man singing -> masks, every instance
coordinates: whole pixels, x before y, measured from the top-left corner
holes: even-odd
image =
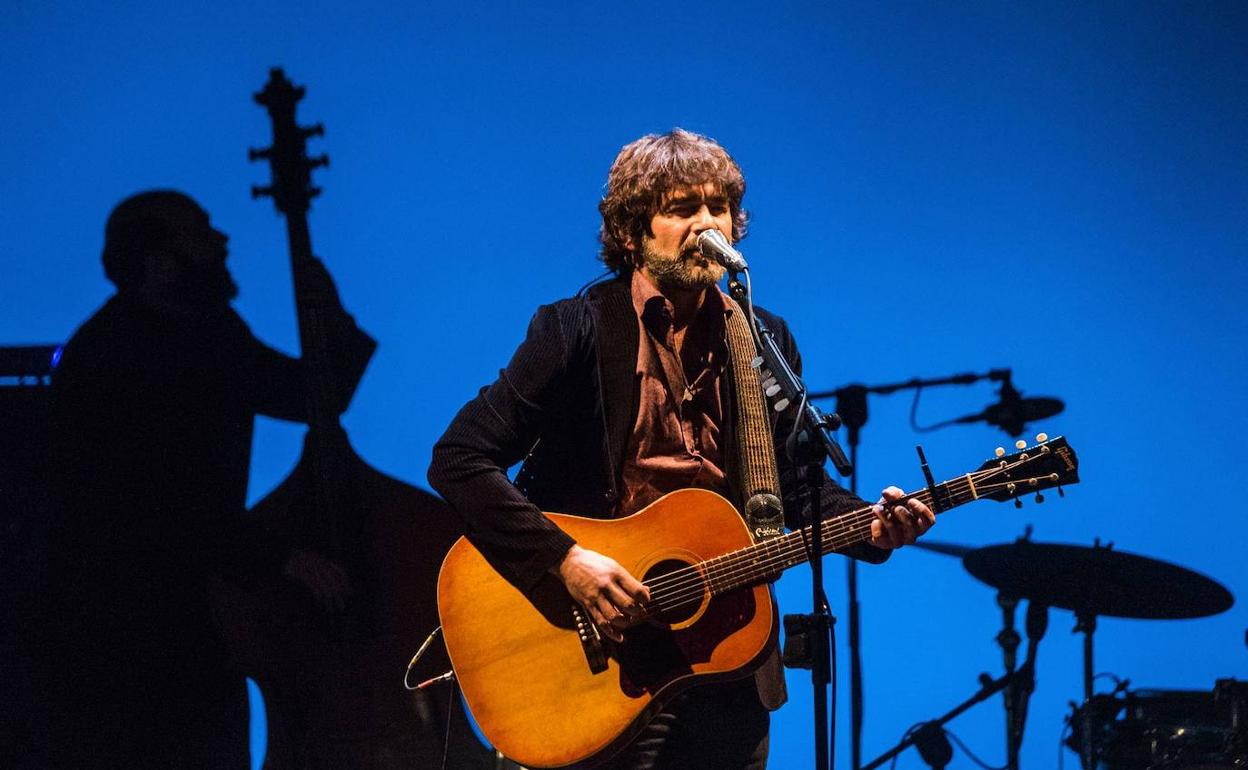
[[[587,611],[604,636],[622,642],[649,595],[646,588],[608,554],[584,548],[540,513],[543,509],[599,518],[627,517],[672,491],[692,486],[715,491],[745,510],[734,428],[741,401],[732,370],[726,329],[739,309],[718,287],[725,269],[697,249],[698,234],[713,228],[734,244],[746,235],[747,213],[741,206],[746,184],[738,165],[720,145],[705,137],[678,129],[666,134],[645,136],[623,148],[610,169],[605,197],[601,202],[600,258],[615,276],[571,298],[540,307],[524,340],[498,379],[462,408],[435,447],[428,479],[465,521],[469,539],[507,580],[525,592],[550,572]],[[774,651],[753,677],[690,688],[670,701],[609,764],[609,768],[764,768],[767,760],[769,713],[785,702],[783,673]],[[850,557],[882,562],[890,550],[912,542],[935,522],[932,511],[913,499],[904,505],[877,506],[871,541],[850,550]],[[783,451],[792,417],[774,426],[776,468],[789,527],[801,526],[800,474]],[[820,506],[826,517],[867,505],[827,478]],[[784,320],[757,307],[795,371],[801,373],[801,358]],[[525,459],[513,485],[505,469]],[[889,486],[880,502],[899,499],[901,490]]]

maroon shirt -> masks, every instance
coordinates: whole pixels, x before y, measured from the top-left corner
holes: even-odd
[[[719,384],[728,358],[725,317],[731,310],[718,286],[707,290],[703,304],[686,331],[679,357],[675,348],[672,304],[637,270],[632,274],[631,291],[640,331],[636,375],[640,393],[638,414],[623,462],[623,491],[616,509],[618,515],[631,515],[665,494],[681,488],[698,487],[728,494],[721,443],[722,406]]]

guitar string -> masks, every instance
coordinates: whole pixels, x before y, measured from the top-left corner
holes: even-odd
[[[668,582],[660,587],[664,594],[646,605],[650,614],[701,601],[709,589],[712,594],[739,587],[755,579],[761,579],[806,560],[806,548],[801,533],[809,533],[810,526],[775,541],[778,545],[761,544],[725,554],[702,563],[704,570],[693,567],[683,569],[682,579]],[[863,526],[876,518],[871,508],[864,508],[831,520],[824,525],[829,550],[834,551],[868,538]],[[949,491],[948,496],[952,508],[979,498],[969,483],[963,491]],[[1008,489],[1011,482],[980,484],[980,490],[986,492]],[[911,495],[903,496],[902,500],[929,498],[923,502],[930,504],[929,491],[925,489]],[[768,552],[763,559],[746,558],[745,554],[755,548]],[[985,478],[1007,469],[982,472]],[[966,482],[966,477],[954,481]]]
[[[653,590],[668,588],[674,577],[678,581],[686,577],[714,570],[720,566],[716,562],[739,556],[743,557],[749,551],[756,550],[760,553],[770,549],[770,543],[790,538],[798,533],[795,532],[785,536],[753,545],[717,556],[695,565],[688,566],[663,575],[646,585]],[[866,506],[829,519],[821,523],[825,534],[831,540],[849,535],[864,521],[871,521],[876,518],[872,506]],[[902,503],[911,498],[919,499],[928,493],[925,489],[904,496],[897,503]],[[965,478],[945,482],[946,486],[958,481],[964,482]],[[809,531],[811,527],[807,526],[802,531]],[[706,565],[705,570],[698,568],[702,565]],[[951,493],[952,498],[959,493]],[[930,499],[924,502],[930,505]]]
[[[653,588],[670,588],[672,582],[692,577],[702,583],[701,574],[716,568],[715,562],[734,556],[742,556],[751,549],[766,550],[766,544],[755,544],[705,561],[698,564],[679,569],[661,576],[647,586]],[[948,487],[955,484],[967,484],[968,488],[960,492],[951,490],[947,493],[951,499],[971,491],[972,498],[963,500],[956,505],[964,504],[975,497],[975,479],[967,477],[981,477],[980,488],[987,489],[994,485],[981,483],[993,476],[1004,473],[1031,462],[1047,453],[1046,452],[995,468],[976,471],[945,482],[941,486]],[[863,522],[873,520],[875,516],[870,506],[834,517],[823,524],[831,538],[841,537],[852,534],[852,530]],[[913,498],[921,498],[930,491],[925,488],[903,496],[897,503]],[[995,486],[1008,488],[1008,483]],[[930,499],[924,501],[930,505]]]
[[[704,583],[703,575],[712,580],[731,576],[734,570],[724,571],[725,562],[731,567],[733,562],[748,560],[745,569],[760,563],[757,557],[747,557],[748,552],[754,551],[763,555],[764,563],[775,563],[774,556],[783,556],[792,545],[802,545],[802,537],[795,532],[783,537],[739,549],[664,575],[647,585],[652,592],[670,590],[675,584],[685,582],[691,578],[698,583]],[[876,516],[871,506],[851,511],[823,522],[822,529],[827,541],[833,544],[833,550],[853,544],[862,524],[875,520]],[[926,489],[902,497],[898,502],[904,502],[909,499],[922,499],[928,494]],[[780,554],[767,554],[775,549],[776,542],[784,542]],[[951,498],[965,493],[950,492]],[[801,531],[809,532],[811,528],[807,526]],[[843,543],[836,541],[851,538]],[[961,501],[959,505],[974,498]],[[931,500],[924,500],[927,505]]]
[[[770,543],[747,547],[665,575],[650,587],[661,589],[666,595],[648,605],[659,611],[701,600],[709,586],[712,593],[741,585],[738,581],[744,576],[746,582],[773,574],[804,560],[805,546],[797,532],[771,542],[781,541],[778,547]],[[975,491],[974,476],[981,477],[980,489],[985,492],[1008,488],[1011,482],[983,484],[983,480],[1016,468],[1048,453],[1039,454],[994,468],[976,472],[946,482],[940,486],[967,485],[964,489],[951,488],[945,493],[954,506],[961,505],[979,496]],[[863,508],[835,518],[824,524],[831,550],[845,547],[866,538],[857,530],[876,517],[871,508]],[[923,499],[931,494],[927,488],[902,497],[901,501],[913,498]],[[752,551],[766,554],[761,561],[756,557],[747,559],[746,554]]]
[[[741,585],[733,582],[744,576],[748,579],[765,577],[783,569],[805,560],[805,545],[800,534],[796,532],[770,542],[764,548],[748,547],[704,562],[706,570],[685,570],[687,579],[662,586],[669,593],[649,605],[670,604],[674,597],[683,604],[691,600],[673,592],[693,586],[698,597],[702,595],[706,586],[710,584],[713,591],[731,589]],[[862,525],[874,520],[875,514],[868,508],[852,512],[825,524],[829,550],[836,550],[866,539],[867,535]],[[956,507],[976,499],[977,495],[969,489],[949,494],[950,507]],[[761,553],[764,549],[768,552],[762,559],[754,558],[745,561],[745,554],[756,548]],[[1009,483],[980,485],[986,493],[1001,488],[1008,489]],[[906,497],[913,498],[924,498],[923,491]],[[806,527],[801,532],[808,533],[810,528]]]
[[[705,580],[700,575],[675,588],[673,593],[667,594],[648,605],[659,612],[699,601],[704,598],[709,587],[712,596],[773,575],[806,560],[805,546],[797,547],[797,539],[782,544],[779,550],[774,549],[769,559],[764,562],[753,562],[740,568],[725,570],[719,565],[714,574]],[[851,533],[852,537],[840,543],[832,543],[830,551],[866,539],[866,533]],[[1008,484],[992,484],[985,487],[985,491],[1003,487],[1008,488]],[[856,524],[860,525],[869,522],[870,518],[860,517]],[[965,504],[971,499],[963,499],[953,505]]]
[[[725,560],[724,564],[709,564],[704,573],[693,574],[679,584],[667,586],[657,600],[646,605],[660,612],[701,600],[709,590],[712,595],[741,586],[754,578],[763,578],[806,560],[806,547],[801,533],[810,533],[810,526],[801,531],[775,540],[776,546],[769,543],[760,550],[769,552],[762,558],[747,558],[744,552],[734,552],[716,558]],[[875,520],[875,513],[869,509],[860,509],[842,517],[841,521],[827,523],[839,525],[840,532],[825,531],[824,542],[829,551],[835,551],[866,539],[869,535],[869,522]],[[825,526],[825,530],[832,530],[834,526]]]
[[[806,548],[797,532],[784,538],[780,549],[774,551],[766,561],[751,560],[749,564],[739,565],[724,572],[723,565],[709,568],[706,572],[709,578],[704,578],[701,572],[691,575],[679,585],[666,586],[666,593],[657,600],[647,603],[645,617],[701,601],[707,595],[708,587],[712,596],[725,591],[741,587],[755,579],[762,579],[806,560]],[[837,538],[831,537],[826,541],[831,544],[828,550],[833,551],[866,539],[864,534],[852,532],[842,532],[840,537],[844,542],[835,542]],[[856,512],[851,512],[858,527],[875,519],[874,512],[869,516],[853,516]],[[962,505],[977,498],[973,496],[954,502],[952,507]],[[1008,488],[1008,484],[985,485],[985,490],[997,487]],[[738,556],[741,552],[733,552],[716,558]]]
[[[709,589],[713,594],[735,585],[737,579],[766,576],[791,563],[799,563],[804,559],[806,549],[802,534],[811,531],[808,526],[802,531],[767,544],[759,552],[768,552],[761,558],[748,558],[745,552],[735,552],[716,559],[725,563],[709,563],[704,572],[690,575],[678,584],[667,586],[650,606],[660,611],[700,600]],[[874,513],[868,509],[856,511],[825,527],[826,543],[831,551],[866,538],[862,526],[875,518]]]

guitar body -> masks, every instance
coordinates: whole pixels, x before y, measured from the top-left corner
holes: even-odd
[[[762,662],[776,633],[776,614],[766,583],[711,597],[706,591],[695,591],[690,602],[629,629],[622,645],[597,636],[586,616],[588,642],[577,632],[578,608],[557,577],[548,577],[527,597],[500,576],[466,539],[459,539],[445,558],[438,581],[438,608],[451,661],[470,710],[487,739],[505,755],[523,765],[544,768],[602,761],[627,743],[672,696],[691,685],[744,677]],[[612,557],[644,583],[662,582],[661,575],[675,568],[687,567],[753,544],[743,520],[730,503],[711,491],[687,489],[670,493],[629,518],[603,521],[560,514],[545,514],[583,546]],[[602,669],[594,672],[598,652]]]

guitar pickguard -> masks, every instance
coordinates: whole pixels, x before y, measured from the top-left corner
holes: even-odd
[[[620,692],[629,697],[651,696],[678,678],[694,673],[694,666],[710,661],[717,646],[737,631],[747,626],[755,618],[757,608],[752,591],[739,591],[713,598],[700,618],[691,626],[677,629],[654,623],[643,623],[626,631],[624,644],[612,645],[612,656],[620,663]]]

